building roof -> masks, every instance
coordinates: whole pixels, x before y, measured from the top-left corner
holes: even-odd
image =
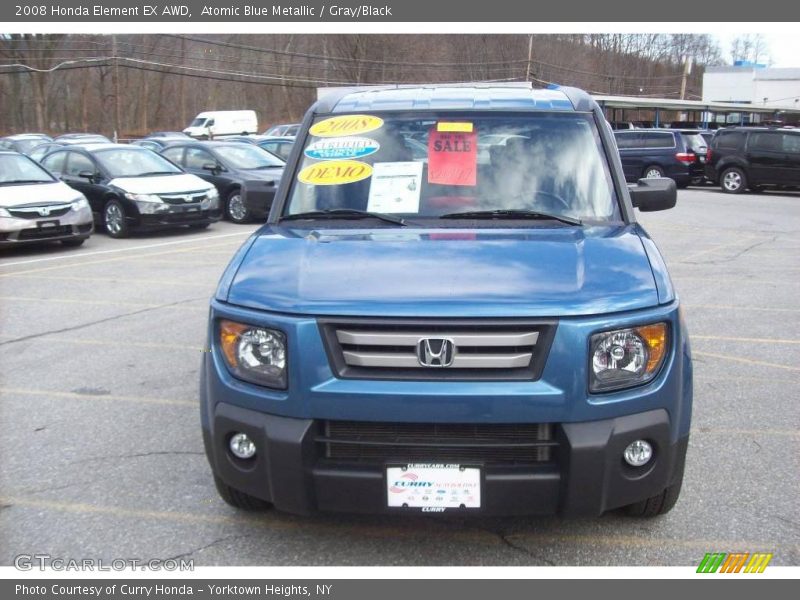
[[[639,109],[657,109],[679,111],[701,111],[721,113],[743,112],[752,113],[775,113],[777,109],[783,112],[800,113],[794,110],[743,103],[698,101],[660,98],[648,98],[629,96],[609,96],[597,95],[593,98],[603,107],[612,108]]]

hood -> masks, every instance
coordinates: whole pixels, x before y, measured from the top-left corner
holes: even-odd
[[[24,205],[54,204],[71,202],[84,197],[81,193],[59,181],[40,184],[10,185],[0,186],[0,206],[7,208]]]
[[[162,194],[206,191],[214,187],[207,182],[192,174],[181,173],[173,175],[115,178],[108,183],[126,192],[140,194]]]
[[[296,314],[353,316],[514,317],[588,315],[647,308],[658,305],[658,294],[647,255],[633,225],[626,226],[480,230],[332,230],[308,231],[266,226],[244,256],[228,290],[227,301],[240,306]],[[220,290],[218,297],[225,301],[225,290]]]

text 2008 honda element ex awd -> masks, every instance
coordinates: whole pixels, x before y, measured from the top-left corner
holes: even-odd
[[[498,515],[546,514],[595,515],[624,506],[632,515],[651,516],[669,512],[679,496],[690,427],[692,372],[689,344],[677,297],[659,252],[634,213],[674,207],[677,193],[671,179],[649,179],[627,188],[615,143],[601,110],[587,93],[571,88],[541,90],[525,85],[470,85],[353,90],[324,97],[308,111],[266,224],[242,245],[225,271],[212,301],[200,386],[205,448],[221,498],[239,508],[273,507],[301,515],[321,511]]]

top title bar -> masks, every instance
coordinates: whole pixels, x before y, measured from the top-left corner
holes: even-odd
[[[652,6],[639,0],[619,0],[586,4],[512,0],[341,0],[336,2],[291,0],[275,2],[232,0],[184,0],[180,3],[160,3],[155,0],[111,0],[99,1],[61,0],[47,1],[13,0],[0,6],[0,21],[7,26],[14,23],[59,22],[265,22],[288,23],[311,22],[554,22],[639,22],[652,20]],[[756,10],[739,0],[715,3],[692,0],[670,0],[668,11],[661,13],[666,21],[752,22],[787,21],[800,20],[800,3],[787,3],[783,0],[761,0]]]

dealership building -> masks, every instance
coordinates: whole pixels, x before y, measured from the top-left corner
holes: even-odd
[[[757,64],[740,62],[732,66],[706,68],[703,78],[703,87],[702,98],[703,102],[726,102],[751,105],[762,108],[771,108],[777,111],[784,110],[800,110],[800,68],[770,68]]]

